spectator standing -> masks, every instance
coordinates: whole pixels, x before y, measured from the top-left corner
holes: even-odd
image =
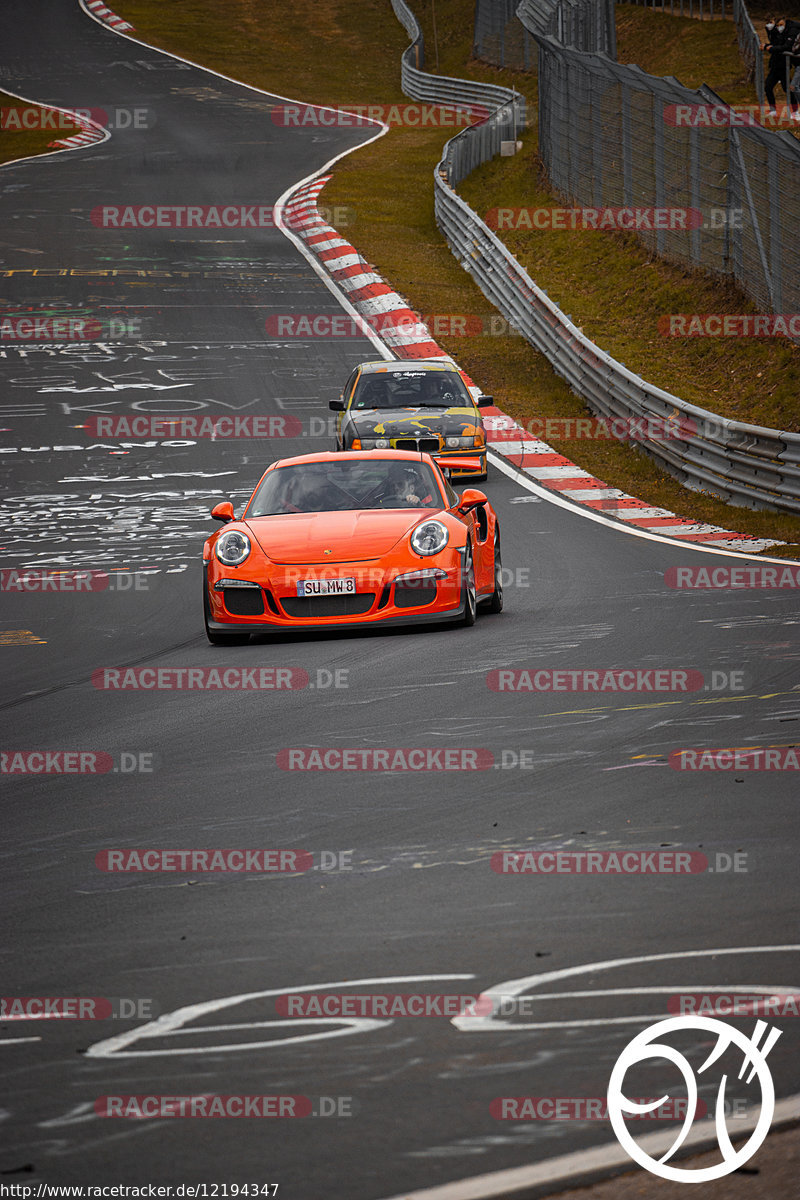
[[[790,84],[790,97],[794,98],[795,103],[792,104],[793,113],[792,114],[794,120],[800,121],[800,33],[799,31],[791,48],[792,55],[791,62],[791,66],[794,70]]]
[[[766,24],[767,41],[762,45],[762,50],[769,52],[769,69],[765,84],[765,92],[769,106],[769,117],[777,116],[775,90],[776,84],[781,84],[786,91],[793,119],[800,103],[791,86],[787,89],[787,61],[784,54],[791,52],[796,39],[800,33],[800,26],[795,22],[790,22],[784,17],[779,17],[775,22],[770,18]]]

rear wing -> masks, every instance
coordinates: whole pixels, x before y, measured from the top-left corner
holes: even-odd
[[[443,472],[455,470],[468,471],[478,474],[482,473],[483,467],[482,461],[476,458],[437,456],[433,459]]]

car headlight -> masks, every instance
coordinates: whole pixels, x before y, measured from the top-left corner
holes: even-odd
[[[250,539],[244,534],[234,529],[221,534],[215,545],[215,553],[220,562],[228,566],[239,566],[248,556],[251,549]]]
[[[390,444],[389,440],[385,438],[363,438],[357,439],[360,443],[359,448],[363,450],[382,449],[389,448]],[[355,448],[355,440],[352,447]]]
[[[413,550],[423,556],[430,556],[438,553],[448,544],[449,534],[447,527],[439,520],[427,520],[418,525],[411,534],[410,542]]]
[[[448,436],[446,439],[446,446],[449,448],[458,448],[473,447],[475,440],[473,436]]]

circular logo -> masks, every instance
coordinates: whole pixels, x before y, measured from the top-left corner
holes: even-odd
[[[702,1182],[721,1177],[741,1167],[758,1149],[767,1135],[774,1111],[774,1084],[765,1058],[782,1032],[759,1020],[750,1038],[735,1028],[717,1019],[698,1016],[684,1016],[663,1020],[640,1033],[622,1051],[612,1071],[607,1092],[608,1115],[617,1138],[634,1161],[658,1177],[679,1182]],[[699,1075],[709,1068],[733,1042],[742,1052],[744,1060],[738,1076],[742,1078],[749,1064],[748,1082],[756,1075],[761,1088],[761,1108],[756,1126],[747,1142],[737,1150],[732,1146],[725,1121],[725,1092],[727,1076],[722,1075],[716,1101],[715,1130],[724,1162],[709,1167],[692,1170],[665,1165],[685,1140],[693,1121],[697,1105],[697,1082],[691,1064],[677,1049],[656,1039],[687,1030],[700,1030],[718,1035],[716,1045],[698,1070]],[[626,1073],[634,1065],[650,1058],[662,1058],[674,1064],[683,1075],[688,1101],[685,1119],[673,1143],[660,1159],[655,1160],[632,1138],[625,1122],[625,1115],[642,1115],[662,1105],[669,1097],[641,1104],[626,1098],[622,1090]],[[763,1046],[758,1045],[766,1033]]]

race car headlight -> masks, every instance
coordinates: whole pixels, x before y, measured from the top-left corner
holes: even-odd
[[[222,533],[216,543],[215,550],[218,560],[228,566],[238,566],[249,556],[251,545],[249,538],[244,534],[235,530]]]
[[[483,444],[478,442],[476,438],[472,436],[447,436],[446,443],[447,448],[470,448],[477,444]]]
[[[364,450],[381,449],[389,448],[390,444],[389,440],[385,438],[360,438],[360,449]],[[355,448],[355,441],[352,447]]]
[[[437,520],[427,520],[418,525],[412,533],[410,541],[412,549],[421,556],[428,556],[437,554],[447,545],[449,538],[448,528],[441,522]]]

